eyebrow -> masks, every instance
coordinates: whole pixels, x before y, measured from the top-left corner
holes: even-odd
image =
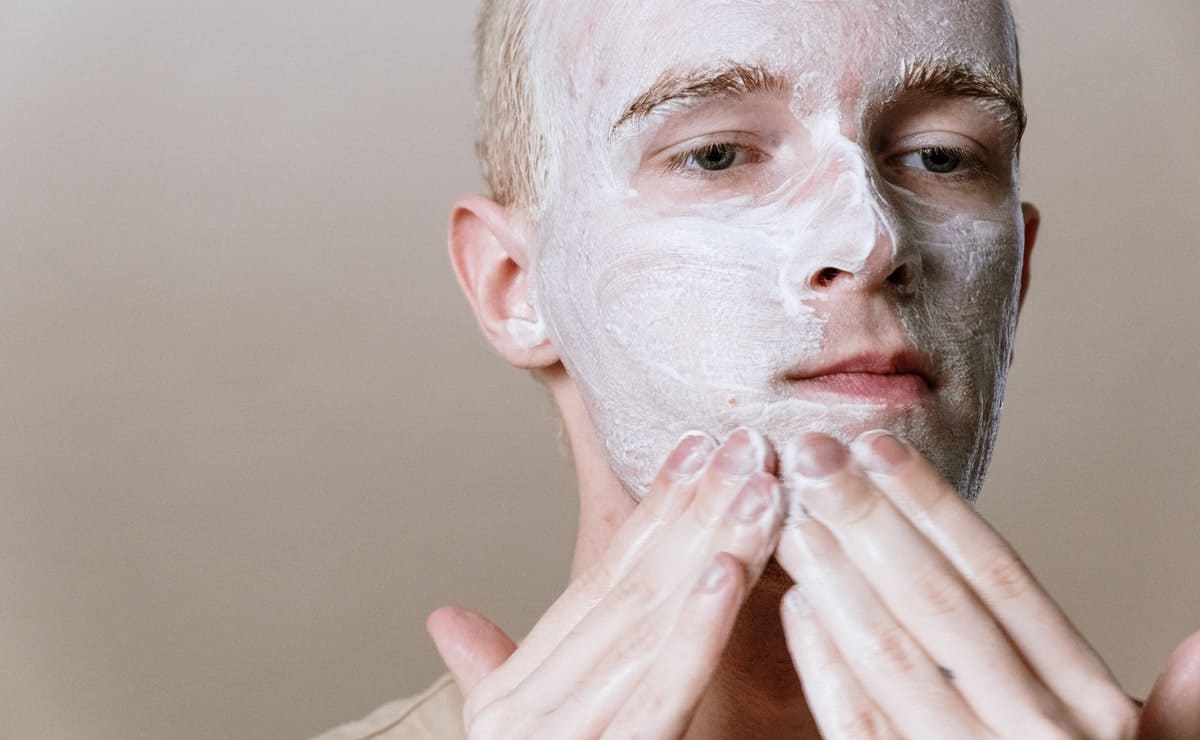
[[[777,93],[791,89],[788,81],[761,64],[749,64],[726,61],[715,65],[683,72],[668,70],[630,104],[611,129],[613,133],[625,126],[644,120],[660,108],[723,98],[737,97],[760,93]],[[921,58],[906,64],[899,82],[887,98],[891,102],[904,95],[923,94],[940,96],[977,98],[986,104],[1004,125],[1015,128],[1018,140],[1026,129],[1027,117],[1019,86],[1010,81],[1005,74],[986,66],[977,68],[967,64],[947,60]]]
[[[975,98],[981,101],[1004,125],[1013,129],[1019,140],[1027,127],[1027,113],[1023,103],[1020,83],[1012,81],[1006,73],[990,66],[976,66],[948,60],[926,58],[913,61],[905,65],[901,81],[892,92],[889,101],[906,95],[925,94],[934,96]]]
[[[723,62],[712,66],[684,72],[667,70],[649,88],[633,101],[613,126],[614,133],[624,126],[644,120],[655,110],[663,107],[721,98],[743,96],[757,93],[786,91],[788,87],[785,79],[771,72],[764,65]]]

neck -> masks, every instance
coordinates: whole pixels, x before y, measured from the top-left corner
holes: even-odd
[[[780,618],[780,601],[792,581],[773,559],[758,583],[745,601],[724,654],[687,737],[691,740],[768,738],[789,737],[805,740],[820,737],[807,706],[787,648]]]
[[[787,648],[780,619],[780,600],[792,581],[773,560],[744,603],[724,653],[687,735],[690,740],[796,737],[802,740],[819,737],[809,712]],[[569,435],[580,492],[580,519],[571,574],[573,579],[597,561],[636,505],[605,461],[591,421],[573,384],[563,374],[550,382]]]

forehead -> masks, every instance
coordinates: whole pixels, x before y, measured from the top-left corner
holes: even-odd
[[[799,92],[826,98],[864,97],[899,78],[906,62],[934,59],[990,68],[1016,81],[1015,33],[1005,0],[615,0],[601,4],[584,0],[542,0],[530,24],[536,75],[548,101],[593,118],[613,119],[640,93],[666,73],[701,68],[723,62],[751,62],[768,67],[790,80]]]

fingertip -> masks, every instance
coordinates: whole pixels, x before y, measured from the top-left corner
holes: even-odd
[[[1164,740],[1168,738],[1200,738],[1200,630],[1186,639],[1174,649],[1165,668],[1158,677],[1144,706],[1139,724],[1138,740]]]
[[[1168,683],[1176,689],[1175,693],[1182,693],[1194,699],[1197,715],[1200,720],[1200,631],[1197,631],[1184,640],[1173,650],[1166,666],[1157,681]],[[1200,735],[1200,726],[1196,730]]]
[[[847,446],[832,436],[817,432],[810,431],[790,440],[783,452],[783,474],[794,488],[801,488],[811,483],[825,480],[842,470],[851,456]]]
[[[500,628],[481,615],[461,607],[447,606],[435,610],[426,618],[426,628],[441,658],[464,694],[468,693],[481,679],[504,663],[518,647]]]
[[[425,624],[426,631],[440,653],[459,635],[464,632],[471,613],[467,610],[457,606],[448,605],[437,608],[426,617]]]
[[[444,606],[436,609],[428,615],[425,621],[426,631],[443,661],[453,671],[452,665],[455,661],[455,643],[461,636],[463,632],[464,614],[465,610],[454,606]]]
[[[851,445],[851,450],[856,460],[866,471],[888,474],[895,472],[911,458],[912,454],[910,446],[888,430],[877,429],[862,433]]]
[[[682,435],[663,463],[660,474],[663,483],[684,483],[697,480],[705,468],[711,455],[718,447],[716,440],[703,431],[693,430]]]
[[[431,612],[427,617],[425,623],[426,630],[430,637],[436,640],[436,637],[448,623],[456,618],[456,614],[460,611],[460,607],[450,606],[442,606]]]
[[[1171,661],[1172,666],[1177,665],[1183,670],[1193,671],[1200,675],[1200,631],[1197,631],[1187,638],[1173,651]]]

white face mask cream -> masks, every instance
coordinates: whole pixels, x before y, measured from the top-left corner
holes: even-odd
[[[1019,115],[1005,101],[1016,84],[1015,43],[1009,15],[1001,3],[719,0],[686,3],[646,0],[598,3],[542,2],[530,20],[537,123],[546,137],[548,193],[538,215],[532,265],[538,321],[522,327],[532,343],[545,331],[580,389],[615,472],[635,495],[643,490],[680,433],[696,428],[718,436],[741,424],[759,429],[778,446],[810,429],[847,439],[881,426],[911,439],[968,498],[974,498],[992,445],[1016,317],[1023,235],[1015,170]],[[895,393],[826,384],[829,370],[857,362],[868,372],[910,371],[921,379]]]

